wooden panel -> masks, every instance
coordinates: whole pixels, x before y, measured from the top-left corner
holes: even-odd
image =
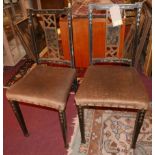
[[[73,22],[73,34],[74,42],[75,58],[75,62],[77,67],[87,67],[89,64],[89,56],[88,49],[89,51],[88,42],[88,20],[82,19],[74,19]]]
[[[150,32],[149,41],[147,47],[146,56],[144,66],[144,73],[146,76],[150,76],[151,78],[152,72],[152,31]]]
[[[40,8],[45,9],[61,9],[67,6],[68,3],[67,0],[32,0],[31,2],[34,9],[42,9]]]
[[[104,57],[105,55],[105,49],[106,51],[105,47],[106,33],[106,23],[104,19],[94,19],[93,22],[93,39],[94,37],[93,42],[93,57],[96,58]]]
[[[121,27],[120,34],[120,38],[119,51],[117,55],[118,58],[122,58],[123,56],[124,47],[125,33],[125,25],[124,23]]]
[[[68,28],[68,22],[67,24],[66,19],[61,19],[59,25],[60,23],[60,32],[62,41],[62,45],[64,57],[65,60],[70,60],[69,44],[69,40],[68,37],[69,39]]]
[[[149,34],[152,23],[152,15],[150,11],[146,5],[144,5],[144,13],[145,17],[144,24],[142,28],[142,33],[139,39],[140,39],[139,43],[136,50],[135,63],[135,67],[137,68],[140,63],[141,54],[142,54],[144,46],[145,46],[145,42],[147,41],[148,34]]]
[[[88,19],[86,18],[74,18],[73,21],[73,33],[74,45],[75,59],[76,67],[87,67],[89,64],[89,52],[88,33]],[[105,19],[93,19],[93,57],[98,58],[105,57],[105,52],[106,32],[106,24]],[[64,58],[68,60],[69,59],[69,55],[68,51],[69,51],[67,38],[68,33],[67,28],[67,23],[65,20],[61,20],[60,22],[61,36],[63,46]],[[122,57],[122,53],[124,45],[124,36],[125,26],[122,26],[121,29],[120,35],[122,35],[122,37],[120,39],[121,44],[122,44],[119,48],[119,50],[118,57]]]
[[[88,33],[88,19],[84,19],[80,18],[82,19],[73,19],[73,32],[75,59],[76,67],[87,67],[89,64],[89,52]],[[104,57],[105,53],[105,26],[106,26],[104,21],[103,23],[103,19],[101,20],[94,19],[93,24],[93,52],[94,50],[93,55],[95,57]],[[67,26],[67,22],[65,20],[61,20],[60,23],[61,34],[63,50],[64,52],[64,58],[68,60],[69,60],[69,55],[68,40],[66,39],[68,36]],[[98,38],[97,40],[94,38]],[[97,26],[97,30],[96,28]]]
[[[65,7],[66,1],[67,0],[47,0],[49,1],[45,0],[41,0],[41,4],[42,8],[47,9],[61,9]]]

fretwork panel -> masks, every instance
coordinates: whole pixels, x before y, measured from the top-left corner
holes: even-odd
[[[106,46],[105,57],[117,57],[117,54],[119,50],[120,38],[120,28],[119,26],[113,27],[111,18],[110,13],[108,10],[106,13],[106,44],[105,44]]]
[[[56,18],[54,14],[45,14],[41,15],[43,22],[46,39],[46,42],[48,50],[47,57],[50,58],[58,58],[60,57],[59,50],[59,39],[58,34],[57,23]]]

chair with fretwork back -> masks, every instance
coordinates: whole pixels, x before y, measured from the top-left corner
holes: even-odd
[[[33,51],[36,58],[36,66],[26,74],[23,78],[18,81],[7,90],[6,95],[9,101],[14,113],[25,136],[29,136],[24,120],[22,113],[18,104],[22,102],[33,105],[37,105],[43,107],[47,107],[58,111],[60,120],[60,124],[62,129],[62,133],[65,147],[68,147],[67,139],[66,134],[67,129],[66,120],[66,116],[65,111],[66,105],[70,91],[76,80],[76,72],[74,66],[74,56],[72,40],[73,36],[72,35],[72,28],[71,7],[61,9],[41,9],[43,10],[30,9],[28,10],[29,24],[29,28],[31,36],[31,42],[33,46]],[[32,19],[41,18],[45,25],[50,22],[53,27],[59,22],[54,19],[59,18],[68,18],[68,28],[69,36],[68,34],[70,53],[70,60],[50,60],[50,62],[55,66],[49,65],[45,65],[46,60],[49,64],[49,59],[43,58],[39,56],[39,52],[37,52],[37,47],[36,37],[41,37],[36,35],[39,33],[34,30],[35,25]],[[57,27],[52,28],[57,31]],[[59,64],[57,66],[54,64]],[[43,66],[42,64],[43,61]]]
[[[139,74],[134,67],[135,52],[133,53],[133,57],[132,61],[128,59],[119,57],[119,58],[115,55],[101,59],[102,58],[93,58],[93,39],[98,39],[93,37],[93,19],[95,16],[93,11],[100,10],[98,11],[105,10],[101,12],[104,14],[100,17],[107,18],[105,19],[109,22],[111,18],[109,11],[109,9],[117,4],[106,4],[108,5],[97,4],[89,4],[88,8],[89,12],[88,16],[89,20],[89,40],[90,62],[90,66],[88,67],[81,84],[76,94],[75,99],[77,107],[80,127],[81,135],[81,142],[85,144],[84,117],[84,109],[89,108],[114,108],[113,110],[125,109],[124,111],[133,109],[137,111],[137,117],[135,123],[132,141],[131,147],[135,149],[137,139],[144,119],[145,113],[148,108],[149,104],[149,100],[147,92],[143,83],[140,78]],[[121,16],[123,23],[127,22],[126,21],[126,11],[135,11],[136,15],[135,16],[135,22],[132,22],[132,24],[135,24],[136,29],[135,36],[133,41],[134,45],[133,47],[133,51],[136,51],[136,47],[138,43],[138,38],[137,31],[139,28],[141,11],[143,3],[139,2],[134,4],[118,4],[120,10]],[[122,26],[112,27],[111,25],[111,31],[114,27],[114,31],[120,28]],[[110,38],[115,39],[114,36],[110,36],[106,41]],[[110,62],[110,64],[107,63]]]

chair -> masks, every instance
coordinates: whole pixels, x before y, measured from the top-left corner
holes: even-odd
[[[144,119],[145,113],[149,105],[149,100],[148,95],[138,73],[134,67],[134,52],[132,62],[130,59],[124,58],[117,58],[114,54],[114,56],[101,59],[93,58],[93,32],[92,34],[93,27],[93,23],[92,19],[96,17],[93,15],[93,11],[99,10],[106,10],[101,12],[106,14],[99,17],[103,17],[107,19],[109,24],[109,15],[108,11],[114,4],[107,5],[91,4],[87,7],[89,8],[89,12],[88,16],[89,20],[89,41],[90,61],[90,65],[87,69],[82,82],[76,94],[75,99],[78,113],[81,135],[81,142],[85,144],[84,117],[84,109],[89,108],[115,108],[112,110],[118,110],[123,108],[124,111],[133,109],[137,111],[137,114],[134,129],[132,141],[131,148],[135,148],[137,139]],[[121,11],[122,16],[125,18],[125,12],[128,10],[135,10],[136,12],[135,19],[136,17],[136,31],[135,33],[133,51],[135,51],[136,47],[138,43],[138,38],[137,31],[139,27],[140,21],[140,15],[143,3],[139,2],[134,4],[118,4]],[[112,65],[114,63],[118,63],[117,65]],[[120,63],[127,66],[122,65],[118,65]],[[123,22],[125,22],[125,19],[123,19]],[[119,27],[114,27],[115,29]],[[106,64],[109,62],[111,64]]]
[[[60,120],[60,124],[62,129],[62,133],[65,147],[67,148],[68,146],[66,134],[67,129],[66,120],[65,110],[68,97],[71,89],[73,85],[72,84],[76,79],[76,72],[74,68],[74,57],[72,39],[72,24],[71,11],[70,6],[69,8],[59,9],[38,10],[34,9],[28,9],[29,19],[29,25],[31,37],[31,41],[33,45],[33,51],[36,58],[37,65],[27,74],[20,80],[9,88],[6,93],[7,98],[10,103],[14,113],[25,136],[29,135],[27,128],[25,124],[23,116],[19,106],[20,102],[23,102],[28,104],[41,106],[50,108],[58,111],[59,116]],[[69,42],[70,52],[70,61],[60,60],[53,60],[55,61],[50,60],[50,62],[54,64],[58,64],[60,66],[50,66],[45,64],[41,65],[42,62],[46,62],[46,59],[39,58],[39,52],[37,52],[36,40],[36,36],[39,32],[34,31],[34,24],[33,19],[37,17],[43,19],[47,17],[49,19],[41,22],[51,22],[52,29],[56,24],[55,20],[55,16],[59,17],[63,17],[68,19]],[[49,59],[48,60],[49,63]]]

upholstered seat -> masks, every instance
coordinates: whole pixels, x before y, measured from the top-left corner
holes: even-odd
[[[124,108],[139,109],[143,108],[146,109],[148,108],[149,98],[142,81],[141,81],[140,77],[135,69],[136,68],[131,67],[119,66],[107,66],[103,65],[105,66],[89,66],[84,77],[84,79],[78,90],[75,98],[76,102],[77,105],[82,106],[92,106],[111,107]]]
[[[75,69],[69,68],[56,67],[46,66],[37,65],[30,73],[11,87],[8,90],[6,94],[8,99],[17,101],[22,102],[35,104],[52,108],[59,110],[64,110],[67,100],[68,94],[70,90],[70,87],[75,77]]]

